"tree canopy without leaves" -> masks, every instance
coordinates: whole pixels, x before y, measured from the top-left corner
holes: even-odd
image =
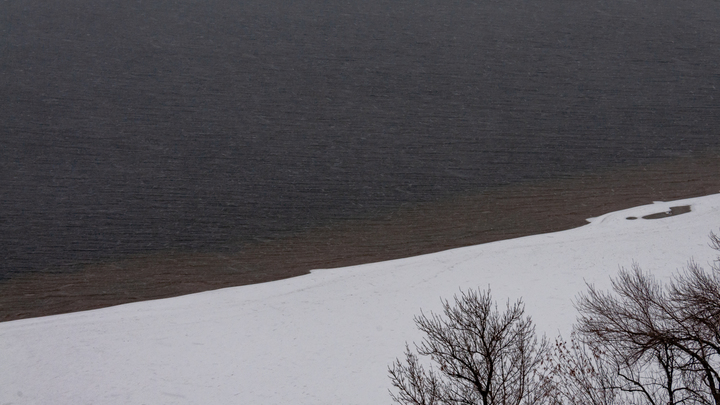
[[[505,405],[545,404],[560,405],[720,405],[720,259],[712,263],[708,272],[693,261],[667,284],[663,284],[634,264],[630,270],[622,269],[612,283],[612,291],[600,291],[591,285],[575,302],[580,315],[570,345],[560,339],[550,348],[544,338],[538,343],[532,321],[525,316],[523,302],[509,303],[501,313],[488,292],[470,290],[454,298],[454,304],[443,301],[443,315],[422,314],[414,320],[425,336],[414,352],[406,345],[405,362],[397,360],[390,370],[390,378],[396,390],[390,394],[397,403],[412,405],[460,404]],[[711,233],[711,247],[720,252],[720,237]]]
[[[422,342],[414,347],[418,354],[414,354],[407,345],[405,362],[398,360],[389,370],[392,383],[398,391],[391,396],[397,403],[417,405],[452,404],[481,404],[485,405],[504,404],[512,405],[541,404],[545,401],[548,390],[547,380],[538,374],[538,366],[543,359],[547,345],[545,340],[538,342],[531,319],[524,315],[524,304],[520,301],[507,305],[504,312],[499,312],[489,292],[471,290],[454,297],[454,306],[447,301],[442,302],[444,317],[436,314],[422,315],[415,318],[416,325],[426,335]],[[437,368],[430,367],[426,372],[418,355],[428,357]]]
[[[617,390],[633,394],[645,404],[720,404],[720,269],[717,261],[712,264],[709,273],[692,260],[686,270],[675,277],[667,286],[643,272],[636,263],[630,271],[622,269],[618,277],[612,281],[612,292],[599,291],[592,286],[575,303],[581,315],[576,330],[586,344],[604,352],[613,363],[618,379]],[[720,251],[720,238],[711,233],[711,247]]]

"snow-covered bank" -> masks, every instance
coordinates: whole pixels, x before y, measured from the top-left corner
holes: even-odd
[[[497,301],[522,297],[540,332],[553,337],[560,333],[567,336],[576,315],[571,300],[589,281],[605,288],[620,266],[629,267],[634,261],[663,279],[685,265],[690,256],[702,265],[714,259],[716,253],[708,247],[708,233],[720,227],[720,195],[649,205],[603,215],[582,228],[458,249],[399,260],[331,270],[317,270],[303,277],[77,313],[0,323],[0,404],[389,404],[387,366],[403,352],[404,342],[420,339],[412,318],[422,310],[439,310],[441,297],[449,298],[460,289],[490,286]],[[628,220],[686,205],[691,205],[690,213],[651,220]]]

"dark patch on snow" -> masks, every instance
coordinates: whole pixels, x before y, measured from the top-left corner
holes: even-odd
[[[658,219],[673,216],[679,215],[691,212],[691,205],[686,205],[684,206],[670,207],[670,210],[668,211],[647,215],[642,217],[644,219]],[[631,219],[632,217],[627,218]]]

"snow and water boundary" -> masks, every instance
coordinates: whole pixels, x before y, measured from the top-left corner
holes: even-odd
[[[411,318],[421,311],[439,311],[441,298],[450,298],[461,289],[490,287],[499,304],[522,297],[541,334],[567,336],[576,316],[571,300],[591,282],[605,289],[620,266],[629,267],[634,262],[661,279],[667,279],[692,258],[705,267],[718,253],[708,247],[708,234],[720,228],[720,194],[701,197],[646,205],[591,218],[588,225],[570,230],[472,246],[403,259],[337,269],[313,270],[310,274],[289,279],[75,313],[0,323],[0,404],[79,404],[86,403],[109,404],[145,403],[160,404],[366,404],[389,403],[387,366],[402,353],[405,342],[421,339]],[[655,219],[642,217],[689,205],[691,212]]]

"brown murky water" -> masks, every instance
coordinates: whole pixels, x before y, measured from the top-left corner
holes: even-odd
[[[451,248],[540,233],[556,231],[584,225],[586,218],[654,201],[678,199],[720,192],[720,154],[707,154],[698,158],[677,159],[656,165],[618,169],[584,177],[512,185],[476,195],[470,195],[398,210],[384,217],[354,221],[312,230],[284,239],[249,246],[234,252],[191,254],[165,252],[87,267],[79,272],[20,276],[0,284],[0,321],[90,309],[143,300],[168,297],[214,289],[269,281],[304,274],[312,269],[336,267],[411,256]],[[708,225],[708,233],[720,227],[719,223]]]

